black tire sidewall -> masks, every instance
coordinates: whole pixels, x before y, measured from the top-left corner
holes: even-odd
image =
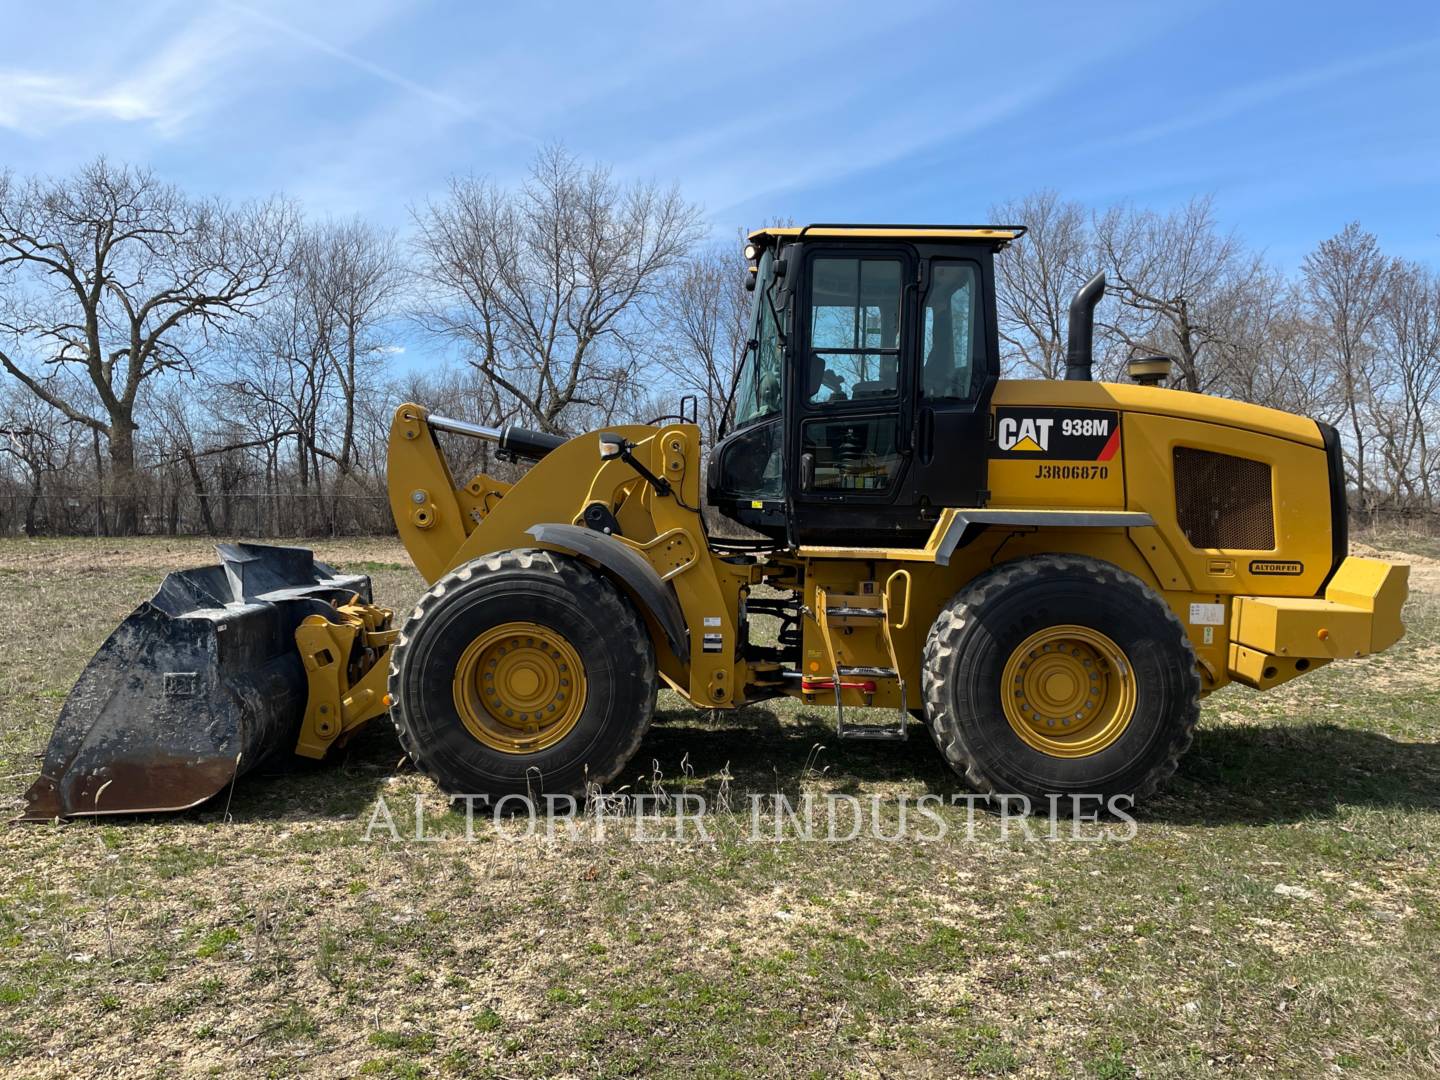
[[[965,751],[1000,793],[1016,793],[1038,798],[1052,794],[1135,794],[1143,789],[1150,774],[1168,758],[1192,695],[1194,657],[1180,647],[1178,624],[1162,601],[1139,582],[1115,568],[1103,580],[1079,567],[1020,577],[999,590],[986,594],[968,611],[968,621],[955,644],[951,671],[944,673],[952,716]],[[1004,667],[1017,647],[1033,633],[1062,623],[1086,627],[1105,635],[1120,649],[1134,671],[1136,699],[1132,718],[1114,744],[1086,757],[1064,758],[1049,755],[1026,744],[1008,723],[1001,700]]]
[[[571,569],[589,578],[583,591],[553,572],[505,568],[497,573],[479,572],[469,581],[448,588],[425,615],[413,641],[408,644],[399,667],[399,698],[403,721],[422,753],[425,768],[453,795],[578,793],[589,779],[607,779],[624,763],[614,759],[637,741],[636,725],[647,726],[653,704],[655,675],[648,639],[629,605],[609,582],[578,564]],[[453,679],[463,652],[481,633],[508,622],[536,623],[560,635],[576,650],[584,670],[586,700],[574,728],[553,746],[527,754],[508,754],[487,746],[468,732],[454,703]]]

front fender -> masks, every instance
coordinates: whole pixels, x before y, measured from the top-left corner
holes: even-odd
[[[624,543],[612,536],[582,527],[564,524],[537,524],[525,531],[539,543],[587,558],[599,564],[620,580],[655,619],[663,631],[675,655],[685,664],[689,659],[689,635],[682,610],[672,587],[663,580],[646,559]]]

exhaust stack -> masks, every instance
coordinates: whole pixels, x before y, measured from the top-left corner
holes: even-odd
[[[1094,310],[1105,293],[1106,280],[1103,271],[1097,273],[1078,290],[1069,308],[1068,323],[1066,381],[1092,381]]]

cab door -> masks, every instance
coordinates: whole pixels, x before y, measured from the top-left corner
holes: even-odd
[[[931,521],[940,508],[981,506],[987,501],[989,403],[998,377],[996,331],[988,314],[994,311],[993,283],[980,260],[935,257],[927,261],[921,285],[917,332],[917,379],[913,466],[907,487],[921,515]]]
[[[893,538],[913,515],[896,499],[904,487],[911,454],[910,426],[913,421],[913,312],[915,259],[907,249],[852,249],[824,246],[805,252],[806,299],[799,321],[793,376],[795,409],[794,444],[799,452],[791,456],[796,529],[801,541],[837,543],[842,532],[854,543]]]

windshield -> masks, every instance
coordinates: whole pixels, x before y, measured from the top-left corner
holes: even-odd
[[[782,401],[781,355],[779,328],[776,323],[773,304],[773,251],[767,249],[762,255],[758,266],[756,287],[753,296],[751,323],[751,340],[756,343],[747,353],[737,386],[733,425],[738,428],[779,412]]]

